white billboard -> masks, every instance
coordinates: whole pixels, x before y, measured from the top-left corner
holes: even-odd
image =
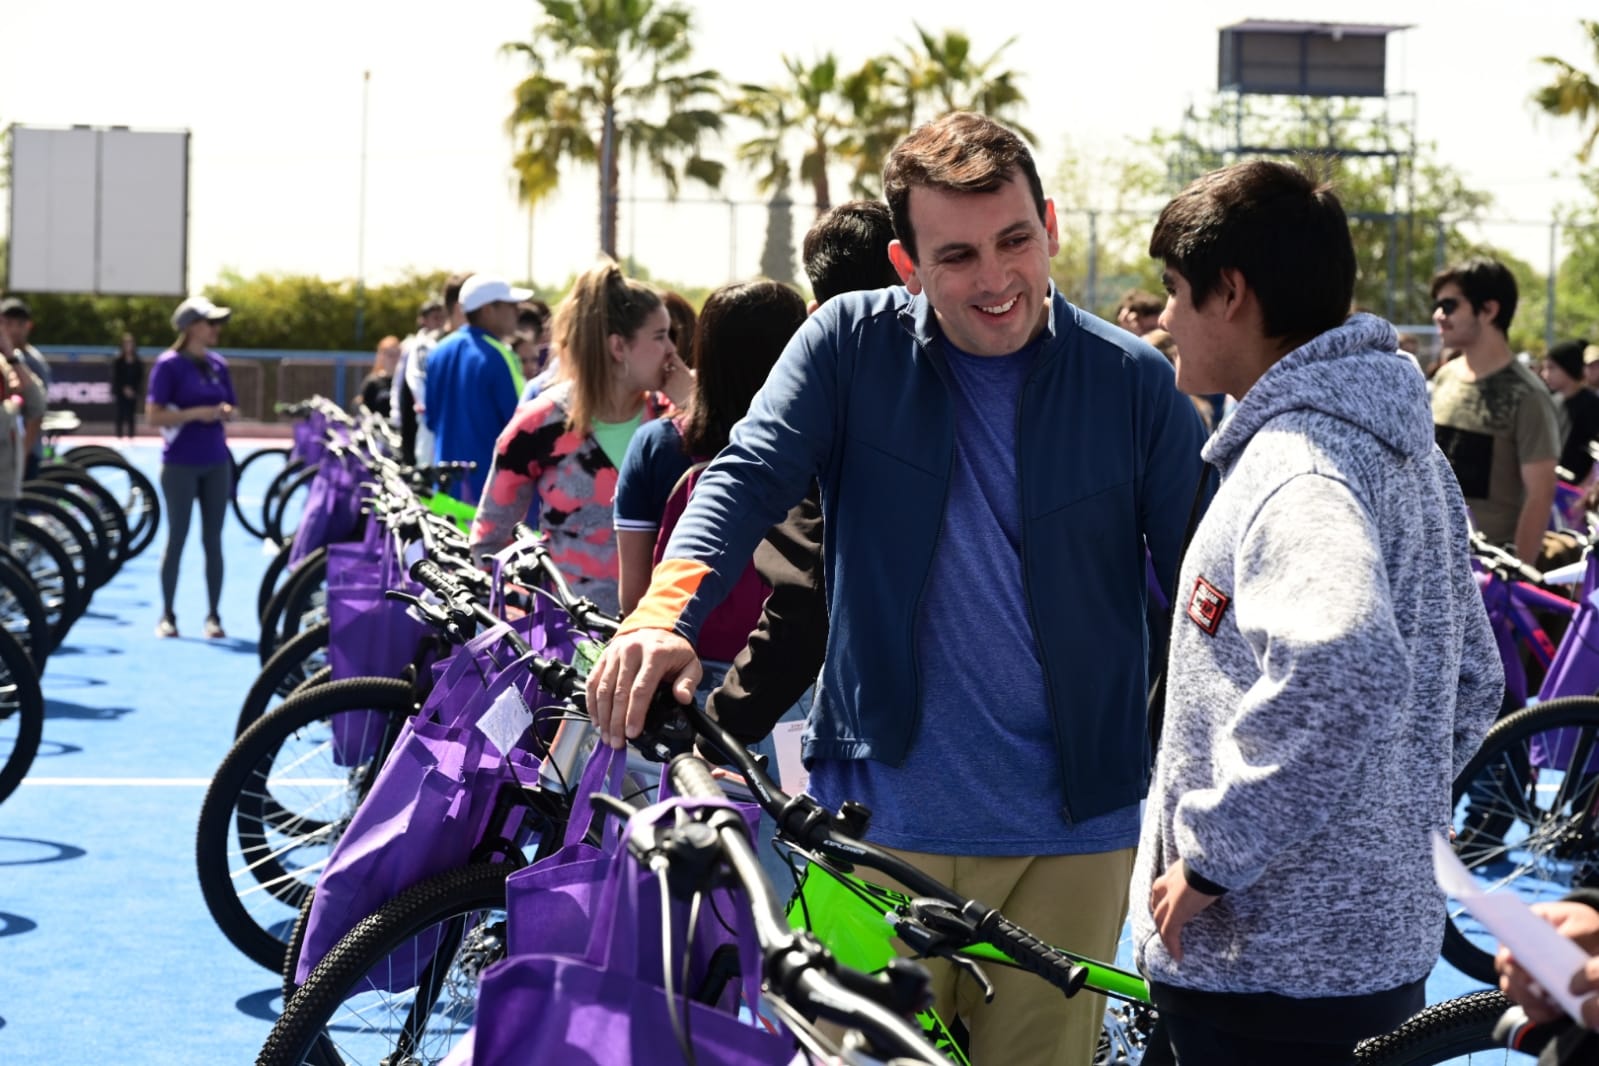
[[[136,131],[118,127],[53,129],[13,126],[10,134],[11,172],[8,282],[11,291],[183,296],[187,291],[187,264],[189,137],[188,132]]]

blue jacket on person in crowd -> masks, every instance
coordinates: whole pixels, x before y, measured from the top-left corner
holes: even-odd
[[[836,297],[810,318],[790,342],[731,440],[701,477],[646,597],[625,628],[670,627],[690,639],[739,574],[761,538],[818,477],[821,485],[830,630],[826,658],[803,747],[804,759],[872,759],[900,765],[915,734],[920,703],[914,635],[919,604],[941,529],[955,441],[948,372],[934,312],[924,297],[898,287]],[[1023,571],[1030,619],[1044,671],[1065,779],[1062,815],[1071,823],[1126,807],[1143,797],[1149,774],[1145,606],[1146,542],[1164,588],[1170,589],[1202,465],[1203,426],[1162,355],[1127,333],[1072,306],[1052,288],[1047,333],[1024,388],[1017,413]]]
[[[495,441],[509,422],[518,402],[517,388],[503,354],[490,343],[486,331],[466,324],[440,341],[427,358],[426,425],[435,435],[434,461],[471,461],[477,464],[473,472],[455,483],[451,494],[464,502],[478,503],[492,462]]]

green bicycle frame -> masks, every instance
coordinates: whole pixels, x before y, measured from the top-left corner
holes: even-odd
[[[787,914],[792,928],[809,930],[823,942],[841,964],[870,974],[882,971],[899,953],[894,948],[894,930],[884,916],[911,901],[909,896],[841,872],[812,858]],[[1064,951],[1069,958],[1087,969],[1085,989],[1121,1000],[1149,1004],[1148,984],[1139,975]],[[961,1066],[971,1066],[941,1018],[930,1008],[916,1017],[937,1050]],[[960,953],[974,959],[1009,964],[1011,959],[997,947],[980,943]]]
[[[429,511],[450,519],[464,533],[470,533],[470,528],[476,512],[476,506],[458,500],[444,492],[433,492],[426,497],[425,502]]]

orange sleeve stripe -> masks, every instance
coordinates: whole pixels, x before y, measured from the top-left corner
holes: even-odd
[[[619,630],[619,634],[647,628],[672,630],[704,579],[711,571],[703,562],[687,559],[666,559],[654,567],[650,585],[637,606],[625,619]]]

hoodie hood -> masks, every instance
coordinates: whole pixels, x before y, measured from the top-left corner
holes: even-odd
[[[1204,459],[1226,471],[1250,439],[1269,421],[1288,412],[1306,410],[1321,412],[1367,432],[1393,451],[1407,456],[1429,453],[1435,441],[1426,381],[1414,363],[1397,350],[1398,336],[1391,325],[1378,317],[1361,313],[1285,355],[1257,381],[1203,449]]]

